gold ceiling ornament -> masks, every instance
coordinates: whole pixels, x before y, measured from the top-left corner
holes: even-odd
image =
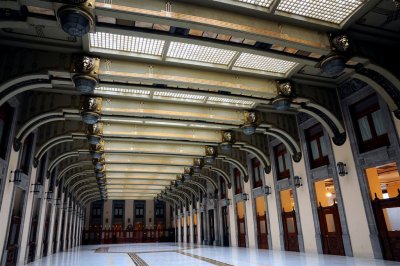
[[[232,149],[232,145],[235,141],[234,136],[232,131],[223,131],[222,134],[222,142],[220,144],[221,149],[224,151],[230,151]]]
[[[89,124],[87,127],[87,137],[89,144],[96,144],[100,142],[102,138],[103,134],[104,125],[102,122],[98,122],[94,124]]]
[[[100,97],[93,97],[85,96],[81,98],[81,114],[83,122],[89,125],[91,125],[97,123],[101,116],[102,102],[102,98]]]
[[[203,168],[204,163],[202,158],[194,158],[193,162],[193,166],[192,168],[193,172],[198,173],[202,172],[201,171],[202,166]]]
[[[261,116],[259,112],[254,110],[250,110],[248,111],[244,111],[244,123],[242,126],[243,133],[246,135],[250,135],[254,134],[259,123],[260,117]]]
[[[105,143],[103,139],[98,143],[96,144],[90,144],[89,149],[91,155],[93,159],[99,159],[103,156],[104,152],[104,147]]]
[[[276,110],[281,111],[287,111],[290,107],[292,100],[295,96],[295,92],[293,84],[289,81],[277,81],[277,95],[272,102],[272,104],[275,108]]]
[[[204,158],[204,163],[207,164],[213,164],[215,162],[215,158],[217,155],[217,147],[213,146],[206,146],[205,149],[206,156]]]
[[[99,82],[98,80],[98,76],[100,65],[100,58],[96,57],[92,57],[87,55],[75,55],[72,60],[70,69],[73,81],[75,86],[81,94],[86,95],[92,95]]]

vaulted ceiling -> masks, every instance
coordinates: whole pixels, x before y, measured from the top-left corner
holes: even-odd
[[[327,114],[337,129],[327,129],[333,139],[343,132],[334,110],[333,88],[353,75],[357,66],[367,61],[347,51],[348,40],[341,33],[355,22],[374,25],[373,13],[383,8],[396,13],[393,1],[333,0],[329,1],[273,0],[217,0],[173,1],[149,0],[59,1],[21,0],[17,1],[1,1],[0,6],[9,10],[0,22],[1,45],[35,50],[36,70],[45,70],[44,86],[38,86],[34,90],[61,94],[52,109],[42,110],[40,120],[45,112],[58,112],[47,117],[70,122],[65,124],[67,129],[51,139],[41,139],[36,159],[40,159],[45,152],[66,141],[74,141],[70,151],[81,155],[77,175],[79,171],[88,176],[87,188],[78,193],[99,196],[98,185],[102,188],[102,197],[112,199],[147,199],[155,197],[180,176],[191,174],[199,177],[213,171],[219,174],[229,173],[227,165],[234,164],[246,175],[244,154],[249,151],[265,157],[269,150],[260,144],[267,134],[285,142],[294,158],[301,153],[297,142],[295,113],[300,112],[311,114],[317,109]],[[222,143],[230,143],[229,137],[239,139],[234,145],[238,152],[225,152],[217,147]],[[192,172],[211,156],[216,162],[208,165],[202,173]],[[83,94],[83,108],[71,100],[62,100],[78,94]],[[290,97],[290,105],[279,109],[279,101]],[[95,174],[83,163],[92,160],[96,170]],[[391,29],[399,22],[386,20],[382,23]],[[295,97],[293,92],[294,88],[288,80],[301,85]],[[88,125],[87,131],[82,129],[81,114]],[[27,136],[23,126],[20,130],[20,141]],[[27,114],[26,121],[30,121],[35,115]],[[265,168],[269,167],[267,158],[263,158]],[[328,102],[313,102],[317,97]],[[86,136],[91,144],[89,152]]]

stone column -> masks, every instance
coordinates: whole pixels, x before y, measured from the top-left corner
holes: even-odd
[[[248,182],[244,182],[243,191],[245,193],[248,195],[248,200],[244,202],[245,215],[246,227],[246,236],[249,249],[250,248],[257,248],[256,241],[256,233],[255,229],[257,225],[256,226],[256,222],[254,219],[255,216],[254,211],[253,204],[255,204],[255,198],[252,197],[252,189],[250,179]],[[247,165],[251,165],[250,163]]]
[[[302,251],[302,244],[303,246],[303,251],[310,253],[318,253],[316,238],[314,218],[311,205],[315,203],[311,202],[310,193],[310,189],[308,185],[308,179],[305,162],[304,161],[304,155],[301,160],[297,162],[292,161],[294,175],[301,177],[302,181],[302,186],[296,189],[297,193],[297,202],[296,209],[299,213],[301,228],[298,228],[299,233],[302,232],[302,242],[299,238],[299,243],[300,251]]]
[[[21,265],[25,264],[25,261],[26,253],[29,249],[29,237],[31,226],[32,215],[34,198],[34,194],[31,192],[32,186],[28,186],[28,190],[26,193],[27,200],[24,217],[23,224],[21,224],[21,239],[19,253],[17,261],[17,265],[21,264]],[[36,179],[37,172],[37,168],[32,167],[30,174],[30,180],[29,184],[34,184]]]
[[[12,211],[12,207],[14,192],[14,182],[8,182],[12,177],[13,173],[17,168],[18,164],[19,152],[17,152],[11,147],[10,157],[7,169],[7,175],[5,179],[4,189],[0,212],[0,221],[6,222],[5,227],[7,229],[7,224],[10,219],[10,214]],[[4,230],[0,230],[0,252],[4,251],[7,240],[7,236],[8,230]]]
[[[392,111],[393,123],[394,121],[394,126],[396,129],[398,138],[400,139],[400,119],[396,118],[393,113]]]
[[[71,201],[69,205],[71,206],[71,209],[68,209],[68,229],[67,240],[68,242],[67,249],[70,249],[72,246],[72,242],[71,244],[72,238],[72,231],[73,217],[73,213],[69,210],[73,210],[74,205],[75,203],[73,199],[70,199]]]
[[[65,197],[67,197],[67,202],[66,200],[65,205],[63,202],[64,221],[64,228],[62,228],[63,232],[63,242],[62,251],[66,251],[67,247],[66,243],[67,237],[68,220],[69,215],[68,210],[70,203],[70,196],[69,198],[68,193],[66,190],[64,198]]]
[[[48,231],[49,229],[48,236],[48,244],[47,255],[48,255],[52,254],[53,248],[53,241],[54,226],[56,217],[56,213],[55,198],[58,192],[59,187],[55,186],[55,188],[53,192],[52,199],[48,202],[50,202],[51,209],[49,226]]]
[[[42,257],[43,236],[43,234],[46,216],[46,208],[47,202],[44,198],[44,194],[43,192],[42,198],[40,202],[40,215],[38,221],[38,229],[37,242],[35,258],[38,259]],[[43,191],[47,191],[48,189],[50,179],[44,178],[44,180]]]
[[[59,252],[61,247],[60,245],[61,239],[62,222],[63,218],[63,205],[65,193],[63,192],[62,191],[60,201],[61,199],[60,205],[57,207],[59,208],[58,223],[57,233],[56,240],[56,252]],[[59,189],[63,190],[62,189],[62,185],[61,183]]]
[[[178,241],[176,242],[183,242],[181,241],[182,237],[181,234],[183,233],[181,229],[181,214],[179,213],[179,209],[178,212],[178,217],[177,215],[178,219],[177,225],[178,229]]]
[[[345,214],[347,222],[354,257],[362,257],[373,258],[374,254],[370,235],[371,235],[368,225],[363,199],[361,194],[360,185],[356,169],[355,159],[351,150],[350,140],[348,138],[342,146],[339,146],[332,144],[333,151],[336,162],[344,162],[347,166],[348,174],[343,177],[339,177],[339,181],[342,194],[342,197],[345,208]]]
[[[231,203],[228,207],[229,211],[229,221],[230,239],[230,243],[232,247],[237,247],[238,245],[237,225],[236,208],[235,203],[236,205],[234,198],[233,186],[232,184],[232,188],[227,190],[227,198],[229,198]]]
[[[194,243],[194,224],[193,213],[194,215],[193,209],[193,205],[197,202],[192,202],[191,206],[190,204],[190,209],[189,213],[190,217],[190,243]]]
[[[269,172],[271,173],[265,174],[265,185],[267,185],[271,187],[271,194],[267,196],[268,210],[267,210],[270,229],[271,233],[271,237],[272,247],[270,247],[270,249],[277,250],[281,250],[284,245],[281,241],[280,233],[280,229],[278,216],[282,213],[278,211],[276,199],[277,195],[275,191],[275,183],[274,183],[272,171]]]
[[[184,241],[182,242],[186,243],[187,241],[187,214],[188,206],[184,206],[186,207],[183,207],[183,239]]]
[[[202,244],[201,241],[202,237],[201,234],[201,230],[202,232],[201,228],[203,225],[201,223],[201,216],[200,205],[200,201],[202,199],[199,199],[199,200],[196,204],[197,216],[196,214],[197,218],[197,244]]]

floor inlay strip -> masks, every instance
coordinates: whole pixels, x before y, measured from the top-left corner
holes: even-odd
[[[201,260],[205,262],[207,262],[214,265],[221,266],[235,266],[231,264],[229,264],[212,259],[189,253],[181,251],[177,251],[175,252],[184,255]]]
[[[128,253],[128,254],[135,264],[137,266],[149,266],[148,264],[135,253]]]
[[[109,253],[108,250],[109,252],[109,248],[107,247],[100,247],[102,248],[97,248],[95,251],[95,253]]]

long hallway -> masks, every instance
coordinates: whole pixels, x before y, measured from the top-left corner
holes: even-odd
[[[72,249],[67,252],[57,253],[29,264],[29,266],[65,266],[69,265],[80,266],[94,265],[97,266],[116,265],[120,266],[131,265],[146,266],[181,266],[207,266],[211,265],[226,266],[234,265],[241,266],[284,266],[288,265],[305,266],[309,266],[324,265],[328,266],[341,265],[364,266],[383,266],[400,265],[400,263],[381,260],[356,258],[339,256],[300,253],[296,252],[291,252],[230,247],[216,247],[197,245],[181,245],[173,243],[153,243],[149,244],[130,244],[96,245],[82,246]]]

